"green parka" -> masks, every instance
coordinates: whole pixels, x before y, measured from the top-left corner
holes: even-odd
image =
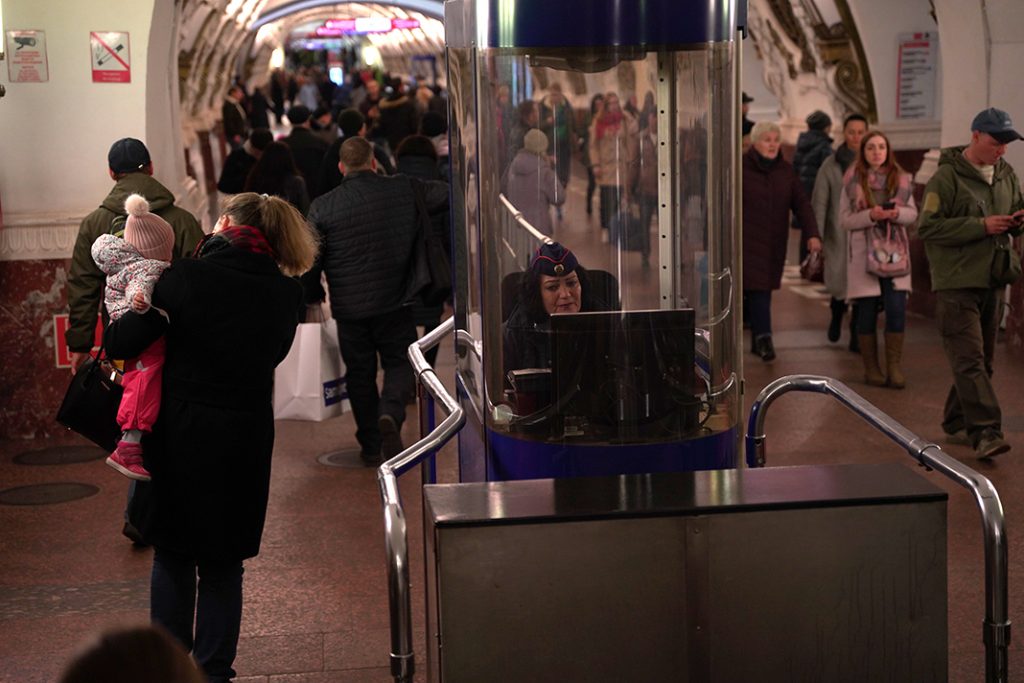
[[[190,254],[204,234],[199,223],[191,213],[174,205],[174,196],[169,190],[149,175],[138,172],[128,174],[120,178],[100,206],[83,219],[75,242],[67,288],[69,308],[69,328],[66,334],[67,347],[72,351],[85,352],[93,347],[96,318],[104,295],[105,276],[92,259],[91,252],[92,243],[101,235],[124,229],[122,220],[114,220],[126,216],[124,202],[130,194],[136,193],[145,197],[149,203],[151,212],[166,220],[175,231],[174,258]]]
[[[1007,240],[1005,236],[986,235],[984,217],[991,215],[1008,215],[1024,208],[1024,202],[1018,178],[1010,165],[1001,158],[996,166],[992,186],[988,183],[963,155],[964,146],[942,149],[938,170],[926,185],[918,226],[919,237],[924,243],[929,263],[933,291],[967,288],[988,288],[998,286],[991,274],[997,239]],[[1022,228],[1014,228],[1009,231],[1014,236],[1021,234]]]

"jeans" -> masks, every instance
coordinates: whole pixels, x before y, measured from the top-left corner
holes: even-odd
[[[236,655],[242,611],[242,581],[243,567],[241,561],[216,562],[197,561],[178,554],[156,548],[151,581],[151,620],[164,628],[190,651],[212,683],[228,682],[236,675],[232,665]]]
[[[760,337],[771,335],[771,314],[770,310],[771,300],[771,290],[745,290],[744,292],[747,302],[752,339],[756,341]]]
[[[856,328],[858,334],[871,335],[875,334],[877,327],[877,307],[880,300],[883,305],[885,318],[885,331],[891,333],[903,333],[905,328],[907,292],[895,290],[893,278],[879,278],[881,289],[881,297],[864,297],[853,300],[857,308],[857,315]]]
[[[372,456],[380,453],[381,437],[378,426],[378,417],[389,414],[400,428],[405,418],[405,408],[414,391],[414,374],[406,355],[408,347],[417,339],[412,308],[404,307],[395,311],[367,319],[337,321],[340,349],[346,368],[346,383],[353,414],[357,427],[356,436],[363,454]],[[383,389],[378,393],[377,381],[378,353],[384,372]]]

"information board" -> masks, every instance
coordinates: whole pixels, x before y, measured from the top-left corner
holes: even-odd
[[[6,50],[9,80],[14,83],[37,82],[48,82],[48,67],[45,38],[45,32],[37,30],[12,30],[6,32]]]
[[[936,58],[938,51],[938,34],[933,32],[899,34],[898,41],[896,119],[935,119],[935,108]]]

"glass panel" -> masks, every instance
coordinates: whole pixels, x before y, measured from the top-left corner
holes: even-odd
[[[633,443],[673,441],[704,436],[734,427],[738,422],[736,264],[733,206],[734,108],[731,44],[717,44],[692,50],[624,55],[562,52],[545,56],[507,48],[480,52],[478,64],[478,95],[481,136],[479,141],[480,231],[482,243],[483,328],[489,427],[516,437],[578,443]],[[555,241],[572,251],[580,267],[570,272],[530,268],[531,257],[543,245]]]

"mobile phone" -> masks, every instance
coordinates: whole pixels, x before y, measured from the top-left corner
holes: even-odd
[[[895,208],[895,202],[893,201],[888,201],[881,204],[881,208],[885,210],[890,210]]]

